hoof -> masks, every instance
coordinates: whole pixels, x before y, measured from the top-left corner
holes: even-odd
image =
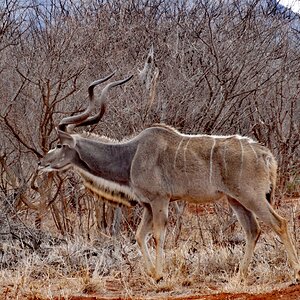
[[[157,283],[158,283],[163,280],[163,274],[159,273],[158,274],[156,270],[153,266],[153,268],[151,268],[147,270],[146,271],[147,275],[152,278],[153,278],[153,280]]]
[[[237,275],[237,280],[240,282],[238,283],[245,284],[247,276],[247,275],[244,274],[246,273],[238,272]]]
[[[293,281],[291,284],[287,285],[290,287],[294,287],[300,284],[299,280],[297,280]]]
[[[300,284],[300,267],[298,267],[295,271],[295,281],[294,279],[295,284]]]
[[[157,283],[161,283],[159,282],[163,281],[163,276],[161,275],[162,276],[158,276],[154,278],[156,282]]]
[[[291,287],[295,286],[300,285],[300,280],[297,278],[295,278],[289,285],[289,287]]]

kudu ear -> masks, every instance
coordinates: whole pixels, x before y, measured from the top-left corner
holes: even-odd
[[[72,137],[72,135],[68,133],[58,129],[58,131],[57,129],[59,139],[61,144],[63,145],[67,145],[71,148],[75,148],[76,142],[74,137]]]

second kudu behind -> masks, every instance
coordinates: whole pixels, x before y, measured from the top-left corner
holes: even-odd
[[[90,101],[88,108],[82,114],[62,119],[58,127],[59,144],[47,153],[40,163],[40,169],[48,172],[65,170],[71,167],[80,174],[87,189],[112,202],[130,206],[137,202],[144,207],[143,215],[136,234],[136,238],[144,258],[147,273],[157,280],[163,278],[164,246],[168,216],[168,208],[170,201],[181,200],[198,204],[217,200],[225,195],[234,211],[246,234],[245,254],[239,269],[241,279],[246,278],[248,267],[260,234],[260,228],[256,217],[272,228],[278,235],[285,246],[290,264],[294,271],[295,279],[300,280],[300,266],[295,248],[290,237],[287,221],[276,213],[269,202],[275,188],[277,164],[273,155],[267,148],[249,138],[236,135],[227,136],[197,135],[182,134],[176,130],[166,125],[156,125],[146,129],[131,139],[118,142],[111,142],[92,136],[70,133],[71,128],[98,123],[105,111],[105,100],[107,92],[113,87],[124,83],[131,78],[110,83],[103,89],[97,105],[100,109],[98,114],[91,116],[91,112],[96,105],[93,90],[96,85],[110,78],[113,74],[101,80],[93,82],[88,89]],[[154,263],[148,250],[147,237],[152,231],[156,244],[156,253]]]

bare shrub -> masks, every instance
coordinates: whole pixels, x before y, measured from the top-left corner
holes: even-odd
[[[102,122],[89,130],[118,139],[135,134],[152,123],[165,122],[186,133],[230,134],[235,133],[251,136],[272,150],[279,163],[280,171],[278,179],[277,198],[285,206],[285,196],[299,196],[300,143],[299,128],[300,110],[298,98],[299,92],[299,16],[279,12],[274,1],[198,1],[113,1],[54,1],[39,4],[35,1],[6,1],[0,4],[0,133],[0,203],[4,213],[0,218],[6,225],[0,230],[1,246],[1,279],[11,278],[11,283],[26,289],[25,277],[34,277],[25,266],[35,265],[48,278],[70,276],[75,269],[85,268],[83,261],[69,263],[65,257],[58,271],[68,265],[65,275],[55,271],[55,263],[45,262],[45,270],[41,267],[47,255],[58,253],[51,245],[46,251],[40,242],[48,242],[36,232],[49,231],[54,237],[69,238],[68,244],[87,244],[86,248],[94,249],[91,243],[98,238],[105,244],[103,257],[110,257],[115,249],[106,244],[112,243],[114,212],[104,204],[99,204],[82,190],[81,182],[74,174],[68,173],[58,176],[37,177],[36,166],[38,159],[56,143],[55,127],[62,117],[85,108],[86,89],[90,82],[117,69],[119,77],[133,73],[137,76],[153,43],[155,51],[155,66],[160,70],[153,99],[137,78],[128,87],[111,92],[107,113]],[[87,278],[100,280],[107,274],[124,286],[126,276],[138,279],[135,286],[132,279],[126,289],[134,293],[138,287],[146,286],[146,291],[176,289],[175,281],[181,278],[182,286],[199,286],[209,278],[213,286],[216,281],[225,281],[221,288],[229,290],[240,289],[231,279],[237,262],[230,260],[243,250],[240,240],[232,241],[230,230],[237,230],[234,225],[225,229],[217,207],[213,209],[217,217],[205,216],[188,219],[186,208],[182,216],[184,222],[178,233],[170,230],[168,266],[172,274],[167,284],[161,286],[147,281],[145,275],[133,271],[140,262],[137,256],[133,259],[126,257],[126,250],[111,263],[104,261],[107,271],[99,271],[101,259],[87,268],[93,270]],[[255,263],[261,267],[261,271],[253,281],[259,286],[265,287],[266,281],[263,277],[265,264],[272,264],[273,268],[267,279],[276,284],[285,280],[278,279],[277,265],[286,263],[278,254],[260,262],[260,253],[268,251],[268,247],[278,249],[281,245],[267,241],[267,249],[258,244]],[[123,244],[137,255],[132,233],[141,213],[138,207],[129,218],[123,209],[120,214],[118,236]],[[45,251],[46,256],[36,257],[22,264],[19,256],[12,268],[5,263],[19,251],[24,258],[30,252]],[[294,239],[299,242],[299,206],[293,206],[292,219]],[[13,240],[10,232],[18,231],[18,225],[32,233],[17,235],[21,241]],[[171,207],[171,229],[175,226],[178,212]],[[221,211],[230,224],[231,215],[222,205]],[[122,275],[118,274],[118,267],[125,271]],[[17,244],[23,240],[24,250]],[[85,250],[78,250],[78,258]],[[96,288],[105,290],[105,284]],[[202,258],[208,257],[209,264]],[[223,271],[218,270],[225,265]]]

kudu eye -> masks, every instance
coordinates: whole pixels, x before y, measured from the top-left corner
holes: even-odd
[[[57,149],[62,148],[62,145],[61,144],[57,144],[56,148],[59,148]]]

